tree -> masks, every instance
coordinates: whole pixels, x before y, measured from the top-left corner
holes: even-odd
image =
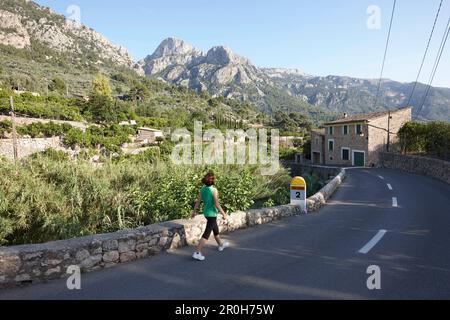
[[[88,105],[88,109],[94,121],[101,122],[112,122],[116,120],[116,115],[113,109],[113,102],[111,98],[107,95],[93,94],[90,98]]]
[[[55,91],[61,94],[65,94],[67,89],[66,84],[64,80],[60,78],[54,78],[49,85],[49,90],[54,91]]]
[[[130,90],[129,95],[133,101],[137,101],[137,100],[141,101],[145,100],[150,96],[150,92],[148,88],[142,84],[138,84]]]
[[[103,96],[111,98],[112,91],[108,78],[104,75],[100,73],[98,73],[94,79],[92,85],[92,86],[93,95],[96,95]]]

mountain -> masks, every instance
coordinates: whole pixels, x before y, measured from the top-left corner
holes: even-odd
[[[312,106],[305,101],[294,97],[286,90],[275,84],[269,73],[253,65],[250,60],[234,53],[228,46],[215,46],[205,53],[180,39],[168,38],[161,43],[153,54],[148,56],[138,63],[148,77],[159,79],[200,92],[207,92],[215,96],[221,96],[255,104],[263,111],[267,113],[273,113],[280,110],[290,112],[295,111],[310,114],[316,120],[331,119],[334,115],[319,107]]]
[[[221,46],[215,47],[205,53],[179,39],[169,38],[162,42],[155,52],[139,62],[147,76],[157,78],[201,92],[206,91],[213,95],[219,95],[254,103],[263,111],[272,113],[278,110],[308,112],[312,114],[318,113],[326,116],[347,113],[364,113],[396,108],[405,106],[408,101],[413,85],[389,80],[383,80],[377,105],[375,101],[378,87],[378,80],[360,79],[348,77],[334,76],[321,77],[309,75],[299,69],[265,68],[259,68],[253,65],[250,60],[234,53],[230,48]],[[428,120],[445,120],[450,121],[450,88],[433,88],[421,114],[421,118]],[[416,113],[421,104],[426,85],[418,84],[413,98],[410,103]]]
[[[345,113],[349,114],[375,112],[387,108],[393,109],[403,107],[407,105],[413,89],[414,83],[402,83],[386,79],[382,79],[380,93],[375,106],[375,98],[377,94],[379,80],[361,79],[348,77],[336,76],[319,77],[290,73],[280,74],[272,77],[272,80],[280,87],[286,90],[293,96],[307,101],[313,105],[326,107],[329,111],[340,114]],[[450,89],[433,87],[430,92],[420,116],[421,120],[443,120],[450,121]],[[413,115],[417,116],[419,106],[423,104],[423,99],[427,86],[423,84],[418,83],[409,105],[413,107]]]
[[[11,46],[20,49],[31,49],[33,46],[33,42],[37,42],[57,52],[74,56],[76,61],[81,61],[81,56],[87,54],[91,56],[96,55],[97,60],[95,62],[99,64],[108,61],[124,66],[133,67],[135,63],[125,47],[113,44],[101,34],[91,29],[86,26],[67,19],[62,15],[58,15],[49,8],[42,7],[30,1],[19,0],[0,0],[0,39],[2,44]],[[48,61],[54,57],[49,56]]]

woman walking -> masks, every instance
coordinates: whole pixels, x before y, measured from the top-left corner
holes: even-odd
[[[202,253],[203,248],[209,239],[212,232],[218,245],[218,250],[222,251],[229,246],[229,242],[223,242],[219,235],[219,228],[217,224],[217,215],[219,212],[223,215],[224,219],[228,218],[227,214],[225,213],[220,204],[218,190],[214,187],[215,181],[215,174],[211,172],[204,177],[202,181],[204,185],[201,189],[192,215],[193,219],[198,213],[198,209],[201,201],[203,201],[204,205],[203,213],[207,221],[206,229],[193,256],[194,260],[204,261],[205,257]]]

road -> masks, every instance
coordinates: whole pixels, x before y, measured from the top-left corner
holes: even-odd
[[[450,186],[433,179],[385,169],[351,169],[345,182],[327,205],[317,213],[290,218],[266,225],[229,234],[225,237],[233,246],[222,253],[218,253],[212,242],[205,252],[207,259],[204,263],[191,260],[192,248],[183,248],[173,252],[92,273],[82,275],[82,290],[68,291],[64,279],[27,287],[0,291],[0,299],[208,299],[233,300],[250,299],[450,299]],[[372,265],[380,266],[381,274],[381,290],[371,290],[367,289],[367,268]]]

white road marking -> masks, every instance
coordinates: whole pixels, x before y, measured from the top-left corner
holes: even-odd
[[[387,186],[389,190],[393,190],[393,186],[392,188],[391,184],[388,183]]]
[[[384,177],[380,175],[377,176],[381,179],[384,180]]]
[[[392,206],[394,207],[398,207],[398,201],[397,197],[393,197],[392,200]]]
[[[373,248],[384,236],[387,232],[387,230],[380,230],[374,238],[372,239],[360,250],[359,251],[360,254],[366,254],[370,252]]]

